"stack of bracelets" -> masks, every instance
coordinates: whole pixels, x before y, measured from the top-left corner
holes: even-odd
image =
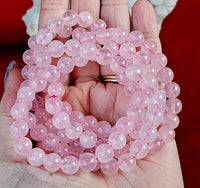
[[[135,168],[137,160],[143,159],[148,154],[153,154],[159,151],[163,144],[174,140],[175,134],[174,129],[179,125],[179,119],[177,115],[181,110],[182,106],[180,100],[176,98],[180,92],[180,88],[176,83],[172,82],[174,76],[173,72],[170,68],[166,67],[167,59],[165,55],[161,53],[156,53],[157,49],[155,43],[144,40],[144,35],[139,31],[133,31],[128,34],[126,30],[119,28],[107,28],[105,22],[101,19],[93,20],[93,16],[88,12],[84,11],[79,14],[73,10],[68,10],[64,13],[62,18],[51,18],[45,27],[39,30],[36,35],[30,37],[27,45],[31,48],[24,52],[23,59],[26,65],[22,70],[22,75],[25,80],[21,84],[17,94],[17,98],[15,103],[11,109],[11,116],[16,120],[10,125],[11,134],[16,138],[15,147],[15,151],[23,157],[33,166],[39,166],[43,165],[46,170],[50,172],[55,172],[61,169],[66,175],[72,175],[78,172],[79,168],[84,171],[90,172],[100,170],[107,175],[112,175],[117,173],[119,169],[124,172],[129,172]],[[75,66],[82,67],[92,60],[97,62],[100,66],[109,65],[116,76],[118,83],[124,86],[124,91],[130,98],[130,104],[127,110],[126,116],[122,117],[117,120],[115,126],[105,121],[98,121],[94,116],[88,115],[84,116],[80,111],[73,111],[71,105],[67,102],[62,100],[65,90],[64,84],[68,78],[68,74],[72,72]],[[64,43],[56,39],[61,38]]]

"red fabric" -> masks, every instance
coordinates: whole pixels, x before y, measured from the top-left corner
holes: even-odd
[[[200,38],[200,33],[199,10],[200,4],[198,0],[179,0],[177,5],[173,12],[166,18],[162,26],[160,36],[163,47],[163,51],[167,56],[169,61],[168,66],[174,70],[175,76],[174,81],[178,83],[182,88],[180,98],[183,103],[183,110],[179,115],[181,122],[180,126],[176,131],[177,137],[176,137],[181,163],[185,185],[186,188],[193,188],[200,187],[199,173],[200,167],[200,127],[199,123],[200,117],[200,102],[199,98],[200,88],[200,52],[199,48]],[[32,4],[31,0],[22,0],[17,2],[13,0],[1,1],[0,14],[1,21],[0,30],[0,58],[1,62],[0,67],[1,72],[0,79],[0,96],[3,92],[3,81],[4,73],[8,64],[12,60],[16,60],[22,68],[21,56],[23,52],[27,47],[26,44],[27,36],[25,30],[25,26],[21,18],[26,11]]]

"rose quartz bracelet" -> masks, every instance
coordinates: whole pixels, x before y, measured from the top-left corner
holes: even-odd
[[[144,35],[139,31],[133,31],[128,34],[126,30],[119,28],[107,28],[105,22],[100,19],[93,20],[93,16],[88,12],[82,12],[79,14],[72,10],[67,10],[64,14],[62,18],[52,18],[48,21],[47,26],[39,30],[35,36],[30,37],[28,44],[30,48],[23,55],[23,59],[26,65],[22,70],[22,75],[25,80],[21,84],[17,94],[17,99],[11,110],[11,115],[15,120],[10,126],[11,134],[16,138],[15,147],[15,151],[27,160],[33,166],[38,166],[43,165],[46,170],[50,172],[55,172],[61,169],[65,174],[70,175],[77,173],[79,169],[89,172],[100,170],[107,175],[112,175],[117,173],[119,169],[124,172],[129,172],[135,168],[137,160],[142,159],[149,154],[153,154],[159,151],[164,143],[172,141],[175,136],[174,129],[179,125],[179,119],[177,115],[181,110],[182,106],[180,100],[176,98],[180,92],[180,88],[176,83],[172,82],[174,75],[171,69],[166,67],[167,59],[165,55],[161,53],[156,53],[157,49],[155,43],[148,41],[144,41]],[[109,65],[111,69],[116,75],[118,83],[124,85],[124,91],[130,98],[130,103],[126,115],[117,120],[116,124],[111,126],[110,122],[102,121],[98,121],[94,116],[90,115],[84,116],[81,112],[73,111],[70,103],[61,100],[65,92],[64,84],[68,77],[68,73],[72,72],[75,66],[82,67],[86,65],[89,60],[96,61],[100,66]],[[63,38],[64,43],[55,38]],[[44,98],[41,97],[41,92]]]

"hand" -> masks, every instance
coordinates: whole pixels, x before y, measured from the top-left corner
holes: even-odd
[[[128,188],[134,187],[143,188],[150,187],[154,188],[158,187],[175,188],[183,188],[183,183],[178,154],[175,141],[164,145],[161,151],[154,155],[149,155],[142,160],[138,161],[135,169],[129,173],[124,173],[120,172],[114,176],[108,176],[104,175],[100,172],[90,173],[86,173],[80,170],[75,176],[68,176],[58,172],[53,174],[46,171],[42,168],[31,167],[25,160],[20,161],[20,157],[14,152],[13,145],[14,140],[9,132],[9,127],[13,120],[10,116],[9,112],[16,99],[16,94],[22,80],[19,69],[14,69],[9,73],[5,92],[2,97],[0,109],[0,164],[0,187],[49,187],[47,188],[56,187],[74,187],[93,187],[100,188],[113,187]],[[114,123],[120,117],[125,115],[127,107],[128,103],[128,99],[123,93],[123,88],[118,84],[108,83],[104,85],[98,81],[99,75],[109,75],[110,71],[108,67],[99,67],[95,62],[90,62],[85,68],[76,68],[72,74],[71,78],[75,84],[74,86],[66,87],[66,100],[70,102],[74,110],[78,110],[86,114],[92,114],[101,120],[105,120]],[[126,0],[101,0],[101,12],[99,12],[100,8],[100,4],[99,0],[72,0],[71,8],[79,12],[85,10],[89,10],[96,18],[100,15],[107,22],[109,27],[122,27],[130,31],[130,26],[128,8]],[[133,6],[133,26],[135,30],[140,30],[145,34],[146,40],[150,39],[156,41],[160,51],[161,49],[160,42],[158,36],[157,24],[154,11],[150,3],[146,0],[140,0]],[[68,6],[68,0],[43,0],[40,19],[40,26],[44,25],[49,18],[53,16],[61,16]],[[100,103],[98,99],[100,96],[103,101]],[[104,111],[108,112],[105,115]]]

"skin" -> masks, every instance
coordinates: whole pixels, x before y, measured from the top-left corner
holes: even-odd
[[[132,172],[126,173],[120,172],[114,176],[104,176],[101,172],[87,173],[80,171],[75,176],[68,176],[59,171],[53,174],[46,171],[42,167],[38,168],[30,166],[25,160],[22,160],[13,150],[14,140],[9,132],[9,125],[14,121],[10,116],[9,112],[16,99],[16,94],[22,79],[20,75],[20,70],[13,68],[10,72],[0,106],[0,169],[0,187],[8,188],[15,187],[27,187],[32,188],[38,187],[42,188],[47,187],[57,187],[61,188],[65,187],[110,188],[135,188],[180,188],[184,187],[178,153],[175,141],[165,144],[159,153],[153,155],[149,155],[143,159],[138,161],[136,167]],[[91,114],[95,116],[100,120],[106,120],[114,124],[119,117],[125,115],[129,99],[123,93],[123,87],[118,84],[108,83],[104,85],[98,81],[100,75],[110,75],[111,73],[108,67],[99,67],[97,63],[91,61],[85,68],[78,68],[71,74],[71,78],[75,86],[66,86],[65,100],[69,101],[74,110],[78,110],[86,114]],[[122,27],[130,31],[130,22],[127,1],[123,0],[91,0],[84,1],[82,0],[72,0],[71,8],[79,12],[86,10],[90,11],[95,18],[101,17],[107,22],[109,27]],[[134,30],[141,30],[145,35],[146,40],[151,40],[156,41],[159,50],[161,53],[161,47],[159,39],[159,33],[157,27],[156,17],[152,5],[146,0],[139,0],[133,7],[132,25]],[[43,0],[41,6],[40,22],[39,23],[41,28],[51,16],[61,16],[68,6],[68,0]]]

